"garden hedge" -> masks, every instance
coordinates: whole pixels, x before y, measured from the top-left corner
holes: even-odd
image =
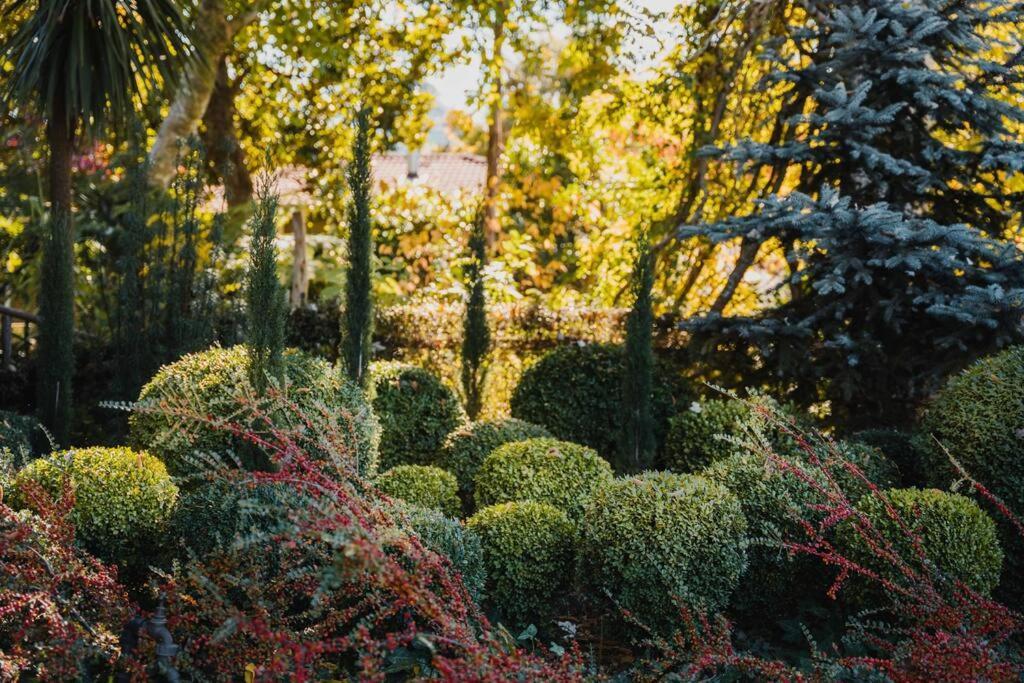
[[[866,495],[857,503],[857,509],[866,515],[872,526],[916,569],[921,568],[912,540],[888,514],[885,503],[889,503],[912,533],[916,535],[927,558],[938,569],[940,586],[948,580],[961,580],[973,589],[983,594],[989,594],[998,583],[1003,559],[995,523],[974,501],[958,494],[931,489],[889,489],[876,495]],[[867,541],[856,531],[856,519],[850,518],[841,525],[837,533],[837,543],[851,558],[893,582],[905,585],[906,580],[890,561],[879,558],[870,551]],[[880,587],[871,586],[853,592],[854,599],[871,604],[879,599]]]
[[[552,437],[549,431],[543,427],[514,418],[504,418],[469,423],[449,434],[442,449],[438,464],[446,470],[453,473],[458,480],[460,494],[466,503],[471,502],[474,488],[473,481],[480,466],[486,457],[498,447],[508,443],[534,438]]]
[[[531,500],[549,504],[565,512],[572,521],[580,520],[584,505],[594,491],[612,481],[614,476],[610,465],[593,450],[584,446],[549,438],[539,438],[505,444],[497,448],[483,461],[475,480],[475,500],[478,510],[493,504],[521,500]]]
[[[146,448],[165,461],[173,474],[184,475],[193,474],[192,454],[201,453],[222,456],[232,452],[246,468],[259,469],[267,466],[266,457],[250,444],[226,431],[201,422],[197,417],[204,416],[242,424],[257,431],[265,429],[257,422],[247,417],[247,403],[256,402],[256,395],[249,379],[249,359],[245,346],[216,347],[186,356],[160,369],[140,393],[139,402],[151,408],[134,412],[130,418],[131,440],[137,447]],[[377,469],[378,422],[359,388],[345,379],[337,369],[325,361],[295,350],[287,350],[284,355],[287,398],[297,406],[298,414],[290,410],[274,410],[277,426],[299,427],[303,416],[324,427],[316,431],[307,445],[312,455],[326,459],[355,457],[359,472],[371,476]],[[334,453],[338,445],[324,443],[314,435],[328,428],[339,436],[346,453]],[[186,412],[187,417],[169,414],[159,406]]]
[[[479,511],[467,521],[467,527],[479,535],[483,549],[487,580],[488,603],[503,617],[511,621],[509,625],[522,626],[531,621],[540,620],[552,614],[555,600],[568,589],[573,556],[573,526],[565,513],[550,505],[533,501],[519,501],[499,504]]]
[[[381,423],[380,460],[382,470],[403,464],[435,464],[446,437],[465,423],[466,417],[456,394],[431,373],[417,366],[395,362],[376,362],[371,365],[371,375],[374,386],[373,408]]]
[[[510,408],[512,416],[545,427],[557,438],[589,446],[611,462],[615,462],[622,425],[621,395],[623,364],[622,348],[618,346],[596,344],[563,346],[547,354],[524,372],[511,397]],[[670,416],[676,412],[678,405],[688,405],[690,392],[668,367],[659,362],[656,367],[653,403],[657,444],[663,444]]]
[[[714,611],[724,607],[738,585],[747,565],[747,524],[739,501],[726,487],[699,476],[664,472],[650,472],[618,480],[595,491],[585,510],[579,554],[581,571],[597,594],[610,593],[617,603],[651,628],[678,626],[678,615],[671,602],[673,595],[695,610]]]
[[[454,475],[438,467],[421,465],[399,465],[378,476],[375,482],[376,486],[385,494],[410,504],[440,512],[449,517],[458,517],[461,511],[461,502],[457,495],[458,485]]]
[[[71,515],[78,538],[88,550],[104,560],[124,566],[146,559],[143,555],[155,547],[163,535],[178,498],[178,490],[161,461],[145,452],[139,452],[123,447],[110,448],[96,447],[59,452],[30,463],[16,475],[12,495],[15,507],[33,508],[33,485],[37,485],[54,497],[60,496],[67,480],[76,500]]]

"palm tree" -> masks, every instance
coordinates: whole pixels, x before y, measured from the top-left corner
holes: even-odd
[[[190,7],[177,0],[0,0],[3,22],[20,22],[0,50],[0,56],[14,67],[8,78],[6,98],[45,119],[45,136],[49,151],[50,228],[44,238],[39,309],[42,318],[38,352],[39,382],[38,409],[42,420],[64,444],[71,425],[74,311],[74,228],[72,214],[72,161],[77,140],[95,137],[126,122],[134,115],[136,103],[149,94],[155,84],[172,82],[194,56],[188,19]]]

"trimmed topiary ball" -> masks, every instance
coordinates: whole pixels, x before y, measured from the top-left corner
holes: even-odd
[[[161,537],[178,498],[178,490],[161,461],[145,452],[136,452],[124,447],[110,448],[97,447],[58,452],[46,458],[33,461],[18,473],[14,480],[13,501],[17,507],[32,507],[32,485],[38,485],[54,498],[61,495],[66,478],[75,496],[72,519],[78,538],[88,550],[106,561],[125,566],[146,558],[141,556],[154,547]]]
[[[962,581],[981,594],[989,594],[998,582],[1003,560],[995,523],[974,501],[961,495],[930,489],[890,489],[878,495],[863,496],[856,507],[866,515],[872,524],[914,568],[920,568],[913,542],[887,512],[885,502],[890,503],[904,523],[919,539],[924,553],[944,578]],[[906,579],[889,561],[876,557],[869,549],[868,543],[856,531],[856,521],[852,518],[842,524],[837,533],[837,542],[851,558],[897,584],[905,583]],[[873,586],[865,590],[855,590],[854,599],[872,604],[880,599],[880,589]]]
[[[373,406],[382,426],[380,449],[381,468],[386,469],[403,464],[434,464],[448,435],[464,424],[466,417],[456,394],[427,370],[412,365],[395,362],[376,362],[370,367],[375,391]]]
[[[702,472],[702,476],[725,487],[734,494],[741,504],[751,541],[748,551],[749,566],[742,583],[744,588],[733,593],[732,606],[743,612],[760,614],[783,611],[808,592],[820,572],[820,563],[803,556],[795,556],[784,549],[782,543],[788,540],[807,540],[799,520],[817,521],[818,514],[810,506],[821,501],[821,495],[811,485],[792,473],[784,471],[765,457],[752,453],[735,453],[716,462]],[[812,469],[803,469],[806,475],[821,479]]]
[[[653,629],[678,624],[678,613],[672,603],[673,595],[696,610],[715,611],[725,606],[747,567],[747,524],[739,501],[726,487],[699,476],[664,472],[650,472],[635,477],[620,479],[596,491],[587,506],[581,527],[582,539],[579,554],[582,572],[599,595],[606,591],[624,608]]]
[[[500,446],[485,459],[478,472],[475,481],[475,500],[478,509],[499,503],[520,500],[531,500],[549,504],[563,511],[574,521],[581,517],[585,503],[594,491],[612,481],[614,476],[610,465],[593,450],[584,446],[549,438],[543,438],[510,443]]]
[[[868,444],[848,441],[836,441],[834,447],[834,452],[820,444],[814,446],[819,456],[824,458],[830,473],[849,498],[856,500],[870,491],[869,487],[858,477],[847,469],[842,462],[834,459],[836,452],[844,461],[855,465],[870,482],[883,489],[897,486],[900,480],[900,473],[894,462],[878,449]],[[802,454],[806,460],[806,454]]]
[[[460,495],[466,503],[471,502],[474,488],[473,481],[480,466],[486,457],[497,448],[505,444],[535,438],[545,438],[553,436],[543,427],[514,418],[506,418],[469,423],[452,432],[446,439],[438,464],[446,470],[453,473],[458,478]]]
[[[379,427],[372,410],[358,387],[348,381],[329,363],[296,350],[287,350],[284,355],[287,399],[296,405],[298,412],[277,409],[273,414],[279,427],[300,427],[303,416],[330,429],[342,439],[342,444],[321,443],[323,429],[314,430],[307,445],[311,455],[325,459],[338,455],[356,458],[359,471],[368,476],[376,471]],[[189,355],[161,368],[140,393],[140,402],[230,421],[248,422],[245,403],[253,404],[259,401],[249,379],[249,357],[244,345],[228,348],[216,347]],[[132,443],[147,448],[167,464],[172,473],[183,476],[195,473],[190,458],[196,453],[235,454],[247,469],[264,469],[267,465],[267,457],[250,444],[228,432],[188,418],[153,410],[133,412],[130,421]],[[265,430],[257,420],[250,425],[257,431]],[[346,453],[336,454],[342,448]]]
[[[737,450],[737,445],[719,436],[741,437],[742,424],[753,416],[749,406],[741,400],[723,399],[694,401],[690,406],[670,419],[668,433],[663,453],[663,465],[672,471],[684,473],[697,472],[717,461],[728,457]]]
[[[438,467],[419,465],[399,465],[380,475],[375,482],[376,486],[385,494],[410,504],[437,511],[451,517],[458,517],[461,510],[461,503],[457,494],[458,485],[454,475]]]
[[[611,462],[615,462],[622,428],[621,391],[622,387],[623,355],[622,347],[596,344],[585,346],[563,346],[549,353],[524,372],[511,397],[510,408],[513,416],[545,427],[557,438],[589,446]],[[656,366],[653,405],[657,444],[663,444],[669,416],[675,413],[677,405],[689,404],[689,392],[681,380],[676,380],[673,372],[658,362]]]
[[[935,443],[936,438],[969,475],[997,495],[1018,518],[1024,518],[1024,346],[1017,346],[977,362],[963,372],[953,377],[925,410],[919,428],[920,436],[914,442],[920,446],[929,484],[944,489],[960,476],[951,465],[946,452]],[[1001,589],[1002,597],[1020,610],[1024,607],[1024,584],[1019,580],[1024,574],[1024,541],[1003,514],[989,509],[999,526],[1007,558],[1005,576]]]
[[[554,600],[568,588],[573,552],[573,525],[565,514],[553,506],[531,500],[498,504],[479,511],[467,521],[467,527],[479,535],[483,549],[487,580],[488,601],[502,616],[518,626],[535,619],[543,619],[552,614]]]
[[[398,509],[408,522],[410,528],[416,533],[427,548],[448,558],[454,567],[460,574],[464,585],[472,598],[479,603],[483,597],[486,575],[480,538],[476,533],[457,520],[446,516],[440,512],[415,505],[403,504]]]

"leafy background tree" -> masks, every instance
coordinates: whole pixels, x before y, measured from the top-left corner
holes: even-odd
[[[718,153],[740,165],[750,179],[764,178],[770,193],[751,214],[683,229],[682,236],[699,236],[713,244],[739,243],[737,267],[723,286],[723,296],[764,251],[778,250],[785,259],[787,273],[764,293],[773,303],[761,314],[723,317],[721,305],[690,325],[696,350],[709,360],[721,359],[742,377],[774,386],[805,404],[828,398],[836,420],[851,426],[909,424],[920,401],[934,391],[943,377],[978,356],[1020,339],[1020,318],[1024,305],[1024,261],[1010,237],[1019,230],[1021,191],[1009,181],[1024,166],[1024,146],[1019,139],[1024,113],[1018,102],[998,97],[997,89],[1019,93],[1024,76],[1000,37],[1020,24],[1020,3],[946,3],[932,0],[910,4],[862,0],[850,3],[807,2],[807,23],[791,27],[792,42],[777,41],[770,53],[774,67],[764,87],[785,86],[778,115],[782,133],[767,144],[747,139]],[[788,178],[793,191],[779,193]]]

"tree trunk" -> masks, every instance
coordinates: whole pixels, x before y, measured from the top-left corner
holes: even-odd
[[[301,209],[296,209],[292,215],[291,222],[293,237],[293,265],[290,296],[290,303],[292,310],[305,305],[307,298],[309,279],[306,249],[306,237],[304,216]]]
[[[204,0],[196,24],[201,27],[203,34],[199,42],[200,60],[185,77],[165,119],[162,123],[149,153],[149,181],[151,186],[158,189],[166,189],[174,178],[179,143],[197,131],[199,123],[206,111],[216,83],[217,69],[222,57],[229,51],[236,33],[256,18],[256,11],[230,19],[222,0]]]
[[[731,300],[747,271],[753,264],[761,245],[759,241],[743,238],[741,243],[739,256],[735,265],[727,280],[725,287],[712,305],[711,312],[721,314]]]
[[[486,178],[484,204],[484,226],[487,248],[493,252],[500,233],[500,225],[498,213],[498,201],[500,177],[500,164],[503,145],[503,120],[502,97],[503,91],[501,54],[505,40],[505,25],[503,12],[497,8],[492,30],[492,51],[489,77],[491,90],[486,163]]]
[[[214,87],[207,107],[202,119],[204,125],[203,141],[211,176],[223,184],[225,199],[229,208],[245,205],[251,201],[253,196],[253,182],[246,164],[246,157],[237,137],[234,118],[236,113],[235,100],[238,90],[228,77],[227,55],[222,55],[218,63]]]
[[[58,96],[55,100],[50,119],[47,123],[46,136],[49,149],[50,219],[49,232],[44,239],[39,307],[41,319],[38,356],[39,365],[38,410],[41,421],[52,431],[59,445],[67,445],[72,421],[72,379],[74,368],[73,342],[74,322],[74,228],[72,216],[72,170],[74,142],[74,125],[69,119],[65,100]]]

